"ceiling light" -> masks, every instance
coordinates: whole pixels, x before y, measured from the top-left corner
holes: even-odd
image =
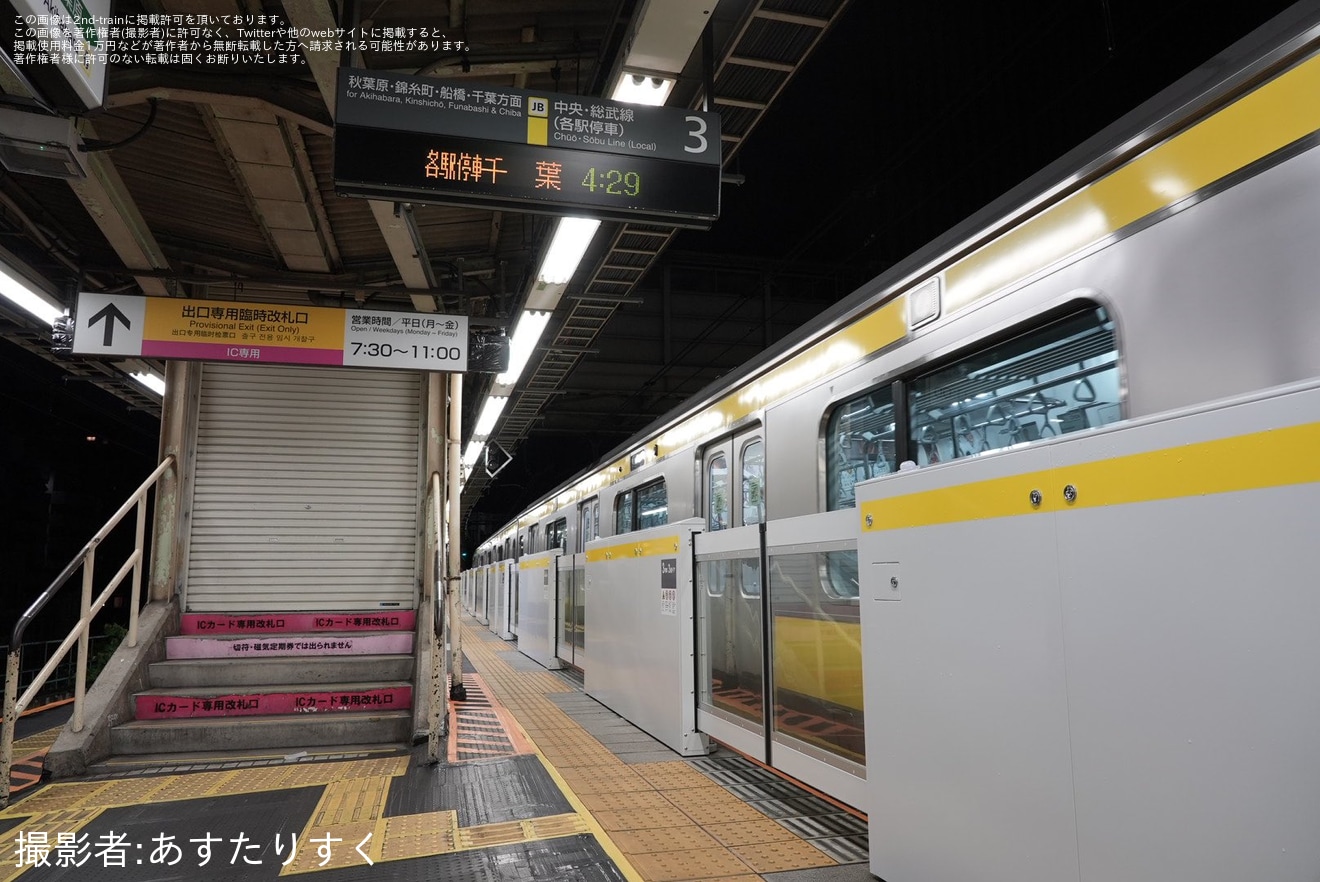
[[[48,299],[18,277],[7,267],[0,263],[0,295],[7,299],[25,311],[48,325],[52,324],[56,318],[64,314],[64,309],[51,303]]]
[[[165,390],[165,381],[161,378],[152,373],[146,372],[135,372],[128,375],[133,379],[140,384],[151,391],[163,397]]]
[[[462,457],[462,463],[465,468],[469,470],[473,468],[480,457],[484,449],[484,442],[479,440],[475,440],[470,441]]]
[[[597,219],[565,217],[560,219],[537,276],[538,283],[565,285],[575,272],[600,223]]]
[[[673,79],[625,73],[620,77],[610,97],[615,101],[656,106],[664,105],[675,83]]]
[[[510,344],[509,365],[506,371],[497,375],[495,379],[495,386],[511,386],[517,382],[535,349],[551,316],[551,312],[526,310],[521,315],[515,328]]]
[[[508,400],[508,396],[490,396],[486,400],[474,431],[474,436],[482,438],[488,437],[493,429],[502,411]]]

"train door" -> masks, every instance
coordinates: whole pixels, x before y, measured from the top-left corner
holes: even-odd
[[[765,448],[763,427],[757,426],[712,444],[703,451],[700,510],[711,533],[751,528],[728,551],[700,564],[697,605],[700,621],[703,670],[700,694],[702,704],[728,715],[759,731],[763,725],[765,678],[760,526],[764,521],[766,509]]]
[[[556,656],[570,666],[583,668],[585,659],[586,585],[584,548],[586,543],[600,537],[600,502],[597,496],[578,504],[576,542],[571,554],[564,554],[558,558],[558,605],[560,612],[560,628]]]

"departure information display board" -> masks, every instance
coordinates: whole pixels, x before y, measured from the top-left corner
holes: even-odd
[[[718,114],[675,108],[633,105],[599,99],[341,68],[335,130],[335,185],[339,194],[620,219],[644,218],[703,228],[718,218],[721,157]]]

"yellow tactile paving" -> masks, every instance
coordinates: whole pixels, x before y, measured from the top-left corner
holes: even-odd
[[[716,847],[722,844],[697,826],[689,825],[630,831],[618,831],[610,835],[626,854],[640,854],[664,851],[674,851],[698,848]]]
[[[384,861],[396,860],[425,855],[455,852],[458,832],[457,815],[455,811],[449,810],[388,818],[385,822],[385,834],[380,855]]]
[[[672,762],[643,764],[635,767],[638,774],[659,790],[692,788],[702,786],[719,787],[720,785],[704,775],[685,762],[676,761]]]
[[[544,673],[504,670],[506,648],[497,641],[479,639],[464,645],[469,657],[491,687],[492,698],[503,703],[583,807],[603,829],[643,879],[652,882],[679,882],[685,880],[754,882],[760,873],[834,865],[833,859],[750,806],[682,760],[629,766],[620,760],[564,712],[538,695],[567,690],[555,677]]]
[[[597,811],[591,813],[606,831],[638,830],[651,828],[681,826],[690,823],[689,818],[672,805],[658,808],[650,808]]]
[[[103,809],[87,809],[59,810],[34,814],[6,833],[9,845],[5,852],[6,860],[0,864],[0,882],[10,882],[28,871],[37,859],[30,851],[26,857],[19,854],[19,836],[29,843],[39,838],[49,845],[47,862],[52,866],[58,866],[58,847],[62,836],[76,838],[79,831],[98,816]]]
[[[640,854],[630,858],[644,878],[653,882],[677,882],[681,880],[703,880],[715,877],[734,875],[747,873],[751,868],[731,852],[720,847]]]
[[[380,850],[383,837],[383,826],[371,821],[361,821],[306,829],[297,839],[297,851],[293,861],[279,872],[281,876],[368,865],[369,859],[373,864],[381,860]]]
[[[751,845],[780,841],[790,841],[798,838],[795,834],[780,824],[768,818],[758,820],[706,825],[703,829],[722,844],[728,847]]]
[[[734,847],[729,850],[737,856],[749,867],[757,873],[768,873],[836,865],[835,860],[808,842],[798,839]]]
[[[592,811],[639,809],[650,808],[666,808],[671,805],[659,792],[649,791],[612,792],[593,794],[581,794],[582,803]]]
[[[385,801],[388,791],[388,779],[378,777],[374,778],[355,778],[333,782],[327,785],[319,803],[313,812],[309,824],[314,827],[320,828],[343,824],[369,821],[373,823],[383,817]]]

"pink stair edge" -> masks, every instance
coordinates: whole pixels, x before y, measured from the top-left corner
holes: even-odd
[[[166,655],[168,659],[236,658],[260,658],[304,656],[393,654],[412,653],[414,635],[408,630],[394,633],[374,634],[301,634],[282,636],[223,637],[179,636],[167,638]]]
[[[258,633],[300,633],[405,630],[410,631],[415,627],[416,615],[415,610],[380,610],[374,611],[266,613],[237,615],[210,613],[186,613],[181,616],[181,635],[236,636]]]
[[[135,697],[136,719],[172,719],[295,714],[304,713],[378,712],[411,708],[411,686],[399,686],[330,691],[299,690],[295,692],[234,694],[203,697],[180,695],[140,695]]]

